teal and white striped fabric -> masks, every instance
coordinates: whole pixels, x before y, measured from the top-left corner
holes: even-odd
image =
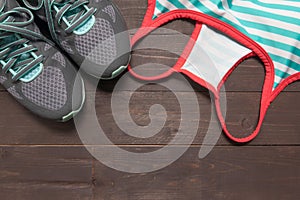
[[[211,16],[227,23],[233,26],[255,41],[263,47],[272,59],[275,67],[275,78],[274,89],[285,79],[292,75],[300,72],[300,0],[218,0],[156,0],[156,6],[153,18],[154,19],[165,13],[172,11],[172,10],[185,9],[197,11]]]

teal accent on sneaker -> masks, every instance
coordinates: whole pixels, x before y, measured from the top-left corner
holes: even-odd
[[[82,81],[81,79],[82,86],[83,84],[82,91],[82,100],[81,104],[78,108],[73,110],[73,111],[62,117],[63,118],[58,121],[59,122],[66,122],[70,120],[79,113],[82,109],[84,105],[86,98],[84,83],[83,79]]]
[[[96,21],[96,20],[95,16],[91,16],[93,17],[89,17],[91,18],[89,19],[82,25],[77,28],[74,32],[76,35],[83,35],[87,33],[91,30],[94,25]]]
[[[81,10],[79,8],[77,13],[76,10],[70,10],[68,14],[68,11],[63,12],[60,10],[65,9],[66,4],[59,7],[58,5],[53,5],[54,10],[57,12],[57,15],[63,15],[60,17],[67,26],[67,29],[70,29],[74,31],[72,32],[78,35],[83,35],[90,31],[94,24],[95,24],[96,20],[94,15],[92,15],[89,17],[88,17],[83,14],[82,13],[78,20],[73,20],[77,18],[78,18],[79,12],[81,12]],[[87,13],[91,11],[93,12],[90,13],[96,12],[91,10],[93,9],[88,8],[86,5],[83,5],[83,7]],[[81,18],[83,18],[82,22],[80,22]],[[77,22],[77,27],[76,25],[74,29],[74,26]],[[70,18],[70,20],[68,19],[66,18]]]
[[[35,53],[37,50],[34,46],[27,44],[31,41],[22,36],[27,36],[45,41],[50,41],[41,35],[25,28],[27,26],[34,22],[34,16],[28,9],[24,8],[18,7],[6,12],[3,12],[4,6],[0,12],[0,39],[1,37],[0,46],[0,60],[1,68],[7,73],[11,73],[13,81],[18,81],[29,82],[33,80],[42,72],[43,68],[43,56],[39,56]],[[26,20],[23,21],[17,21],[19,19],[11,16],[21,16],[19,17]],[[6,34],[6,32],[10,33],[12,34]]]

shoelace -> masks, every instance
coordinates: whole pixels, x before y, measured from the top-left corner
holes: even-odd
[[[75,32],[76,35],[76,29],[80,28],[80,26],[86,22],[94,17],[93,15],[98,10],[95,8],[89,8],[87,5],[89,4],[89,0],[39,0],[44,4],[46,17],[49,25],[51,36],[57,41],[58,41],[55,30],[54,24],[54,20],[60,25],[61,25],[63,21],[65,23],[67,27],[65,30],[66,33],[70,33]],[[53,11],[56,13],[54,19],[52,15]]]
[[[25,29],[25,27],[32,23],[33,23],[34,17],[32,13],[28,9],[20,7],[17,7],[9,11],[2,13],[5,6],[5,2],[0,9],[0,40],[1,38],[0,47],[0,67],[2,64],[2,70],[6,73],[10,73],[13,75],[11,80],[16,81],[20,80],[26,82],[32,81],[34,79],[38,76],[43,67],[42,63],[43,61],[43,55],[37,56],[34,52],[38,50],[33,45],[27,44],[31,41],[25,38],[37,39],[41,40],[46,41],[51,44],[51,42],[43,36],[39,34],[29,30]],[[28,79],[22,79],[22,77],[30,73],[32,73]],[[19,17],[17,18],[26,19],[23,21],[16,21],[15,15]],[[41,69],[37,69],[38,66]]]
[[[56,18],[56,19],[60,25],[63,20],[67,25],[69,27],[65,30],[68,34],[72,32],[76,29],[83,23],[90,19],[96,11],[96,9],[94,8],[89,8],[85,6],[90,2],[88,0],[80,1],[73,0],[69,0],[62,6],[61,7],[59,3],[54,3],[56,11],[57,11]],[[56,9],[59,8],[61,9]]]

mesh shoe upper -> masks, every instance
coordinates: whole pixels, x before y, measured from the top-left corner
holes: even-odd
[[[93,28],[86,34],[81,36],[77,35],[75,37],[75,47],[80,55],[86,57],[93,62],[100,65],[106,65],[112,62],[117,55],[116,48],[116,40],[114,35],[114,31],[111,25],[107,20],[99,18],[96,22]],[[101,32],[98,31],[101,30]]]
[[[121,66],[125,66],[128,64],[130,55],[130,47],[129,36],[125,22],[119,11],[111,1],[107,0],[57,0],[53,1],[49,0],[20,0],[29,8],[30,8],[43,20],[48,23],[52,38],[60,45],[81,68],[89,74],[96,77],[109,78],[113,76],[113,73],[119,70]]]
[[[4,68],[11,60],[9,53],[3,57],[1,57],[2,68],[0,68],[0,82],[14,98],[27,108],[36,114],[45,118],[57,120],[67,120],[74,114],[79,111],[82,106],[84,99],[84,88],[82,79],[77,74],[76,70],[68,60],[46,39],[42,37],[38,38],[33,36],[20,34],[13,31],[1,29],[1,23],[5,23],[8,20],[21,22],[28,19],[22,12],[18,14],[14,13],[4,17],[0,23],[0,35],[11,39],[13,43],[15,40],[25,38],[30,41],[25,44],[34,47],[31,53],[24,52],[17,57],[14,66],[9,66],[17,72],[26,68],[19,63],[25,63],[32,58],[29,58],[33,55],[42,57],[41,62],[42,69],[39,73],[36,68],[40,65],[33,66],[17,80],[14,80],[14,74],[4,69]],[[5,5],[2,10],[0,15],[11,11],[18,10],[18,6],[15,1],[4,1]],[[40,33],[38,28],[33,22],[22,28],[39,34]],[[33,78],[30,81],[22,80],[22,77],[26,77],[30,73]],[[0,48],[4,48],[7,42],[1,40]],[[22,44],[17,44],[15,48],[22,48]],[[17,65],[22,66],[18,69],[15,69]],[[15,52],[16,50],[9,48],[10,51]]]

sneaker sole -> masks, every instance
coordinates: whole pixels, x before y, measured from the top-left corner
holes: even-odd
[[[79,108],[78,109],[71,112],[63,117],[59,120],[57,121],[60,122],[66,122],[70,120],[78,114],[82,109],[85,103],[86,96],[85,89],[85,85],[83,80],[81,80],[82,82],[82,94],[83,100]]]

